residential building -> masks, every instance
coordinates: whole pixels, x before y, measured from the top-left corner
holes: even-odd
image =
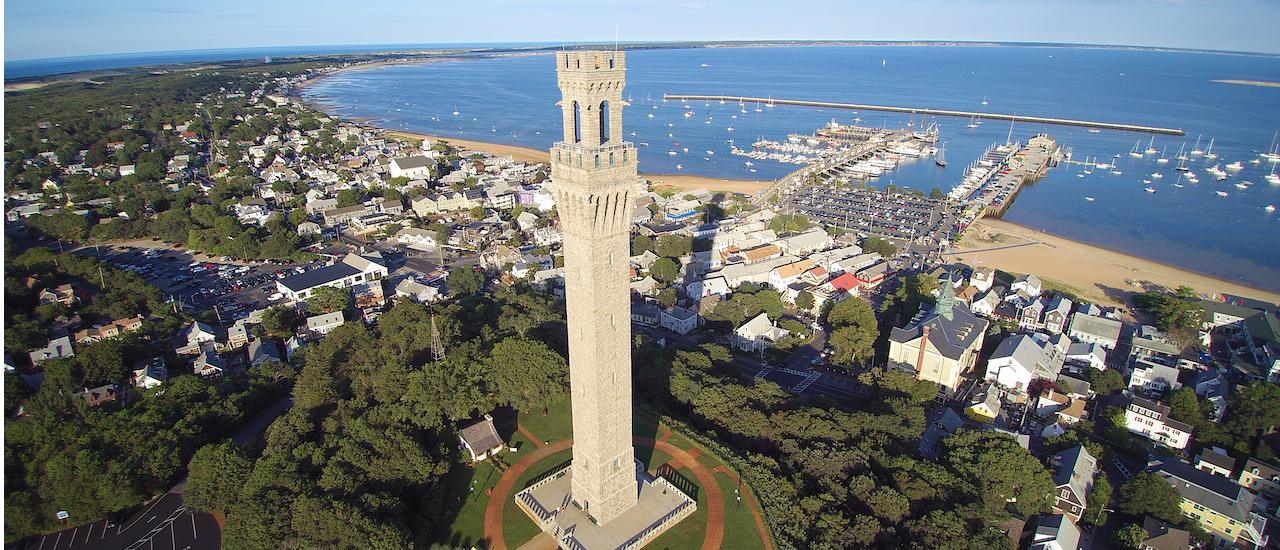
[[[1161,393],[1167,390],[1177,390],[1182,386],[1178,381],[1179,370],[1175,367],[1156,362],[1144,357],[1138,357],[1133,362],[1129,385],[1129,389],[1141,391],[1151,394]]]
[[[1036,276],[1032,274],[1029,274],[1018,277],[1010,286],[1011,291],[1015,292],[1020,290],[1024,291],[1033,298],[1039,297],[1042,292],[1042,281]]]
[[[1080,550],[1080,531],[1070,519],[1060,514],[1048,514],[1040,516],[1037,527],[1032,537],[1029,550]]]
[[[1171,448],[1180,449],[1185,449],[1190,441],[1192,433],[1192,427],[1184,423],[1168,418],[1169,407],[1165,405],[1138,397],[1133,397],[1126,408],[1126,423],[1129,430],[1142,436]]]
[[[69,336],[63,336],[55,339],[49,340],[47,346],[43,348],[31,351],[29,355],[32,363],[38,365],[50,360],[55,359],[73,357],[75,354],[73,350],[71,340]]]
[[[971,275],[969,284],[977,289],[981,292],[985,292],[991,289],[994,283],[995,277],[995,270],[988,267],[980,267],[973,270]]]
[[[388,166],[388,170],[392,178],[407,177],[411,179],[418,178],[426,179],[431,177],[431,170],[435,167],[436,163],[434,159],[421,156],[412,156],[392,159]]]
[[[408,227],[400,229],[393,237],[401,244],[409,245],[410,248],[417,248],[434,247],[438,244],[436,239],[437,235],[435,231]]]
[[[1235,460],[1226,454],[1226,450],[1219,447],[1204,448],[1201,453],[1195,457],[1195,467],[1205,472],[1227,478],[1232,478],[1232,471],[1234,470]]]
[[[482,419],[461,429],[459,435],[460,442],[469,454],[471,463],[484,460],[501,452],[505,445],[497,432],[491,415],[486,414]]]
[[[419,303],[429,303],[434,301],[439,298],[439,289],[435,287],[423,284],[410,278],[404,278],[394,289],[396,296],[401,296],[408,297]]]
[[[1086,509],[1087,497],[1093,490],[1095,476],[1097,469],[1097,460],[1081,445],[1066,450],[1054,457],[1057,469],[1053,477],[1055,485],[1055,501],[1052,512],[1068,516],[1074,522],[1078,522]]]
[[[1183,514],[1199,522],[1201,527],[1213,537],[1213,547],[1222,548],[1234,545],[1238,547],[1255,548],[1267,546],[1269,539],[1265,534],[1267,519],[1263,511],[1256,507],[1260,505],[1255,494],[1228,479],[1199,470],[1187,462],[1170,458],[1164,458],[1150,463],[1148,470],[1162,477],[1177,489],[1182,497],[1180,508]]]
[[[116,392],[115,385],[111,384],[107,384],[93,388],[85,388],[83,392],[76,393],[73,397],[81,398],[89,406],[95,406],[112,401],[116,400]]]
[[[1010,336],[1001,342],[988,360],[986,379],[1013,390],[1024,392],[1030,387],[1032,381],[1036,379],[1056,380],[1063,365],[1063,354],[1053,353],[1053,345],[1039,342],[1028,334]]]
[[[1259,310],[1239,305],[1213,300],[1200,300],[1199,304],[1203,307],[1208,317],[1202,328],[1209,329],[1227,327],[1238,330],[1242,328],[1244,320],[1257,314]]]
[[[990,384],[986,384],[976,391],[965,410],[965,416],[975,421],[987,424],[994,423],[1002,412],[1003,406],[999,390]]]
[[[64,284],[52,289],[45,289],[40,292],[39,297],[39,303],[42,305],[50,305],[56,303],[60,303],[70,308],[74,303],[76,298],[74,288],[71,283]]]
[[[766,347],[773,347],[773,343],[789,335],[789,331],[776,326],[769,319],[766,313],[761,313],[735,330],[735,345],[745,351],[753,351],[762,350]]]
[[[308,331],[314,334],[326,334],[346,322],[342,311],[336,311],[330,313],[307,317],[306,322]]]
[[[814,228],[803,233],[778,239],[774,244],[781,249],[783,253],[801,257],[807,256],[812,253],[829,248],[835,244],[826,231],[820,228]]]
[[[1275,501],[1280,500],[1280,469],[1272,465],[1249,456],[1238,478],[1238,484],[1249,489],[1250,491],[1264,495],[1270,500]]]
[[[1072,367],[1072,370],[1084,370],[1090,368],[1105,370],[1107,367],[1106,363],[1108,355],[1106,349],[1099,344],[1094,343],[1072,342],[1068,347],[1065,360],[1066,365]]]
[[[1029,304],[1021,308],[1018,314],[1018,319],[1019,323],[1024,329],[1033,330],[1044,328],[1042,321],[1042,316],[1048,300],[1042,299],[1032,299]]]
[[[216,336],[211,326],[198,321],[194,321],[178,333],[175,339],[183,345],[174,350],[178,355],[197,354],[201,351],[200,344],[208,342],[215,342]]]
[[[1190,550],[1190,533],[1158,519],[1148,516],[1144,516],[1143,528],[1146,533],[1146,537],[1137,547],[1142,550]]]
[[[217,352],[215,347],[212,342],[201,345],[199,354],[193,363],[193,372],[198,375],[205,377],[220,377],[224,372],[227,364]]]
[[[228,328],[227,337],[227,347],[234,348],[247,344],[249,340],[248,330],[244,320],[239,320]]]
[[[1042,319],[1040,325],[1047,331],[1051,333],[1058,334],[1064,332],[1073,304],[1072,300],[1059,296],[1052,300],[1048,301],[1042,314]]]
[[[1076,312],[1071,318],[1067,333],[1074,341],[1088,343],[1096,343],[1109,350],[1114,350],[1118,342],[1122,326],[1121,321],[1104,317],[1089,315]]]
[[[975,316],[962,304],[956,303],[952,285],[946,284],[933,309],[922,309],[904,328],[893,328],[890,337],[889,366],[915,374],[918,379],[932,381],[940,385],[949,396],[958,388],[961,375],[973,369],[978,353],[982,346],[988,322]]]
[[[941,439],[954,434],[963,426],[963,419],[950,407],[943,407],[930,415],[928,426],[923,434],[919,448],[920,454],[931,461],[935,458],[937,445]]]
[[[661,311],[660,324],[662,327],[682,335],[687,334],[696,328],[698,324],[698,315],[696,309],[689,309],[676,305],[674,305]]]
[[[125,332],[136,331],[142,327],[142,316],[121,319],[102,325],[96,325],[88,329],[82,330],[76,333],[75,338],[76,343],[90,343],[100,341],[107,338],[114,338]]]
[[[280,356],[277,343],[274,339],[268,338],[259,338],[250,341],[248,350],[249,356],[250,366],[254,368],[260,367],[265,363],[274,361],[278,363],[283,362]]]
[[[642,302],[632,302],[631,307],[631,314],[632,322],[647,326],[657,326],[662,313],[661,308],[647,301]]]
[[[345,223],[348,223],[358,218],[376,213],[376,208],[370,205],[361,204],[345,207],[328,209],[323,213],[325,225],[332,227]]]
[[[160,385],[167,380],[167,370],[163,356],[158,356],[152,358],[140,361],[134,364],[133,369],[133,385],[138,388],[147,389]]]

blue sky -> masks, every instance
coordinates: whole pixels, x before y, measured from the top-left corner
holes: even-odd
[[[823,39],[868,40],[938,40],[1056,42],[1234,50],[1280,54],[1280,0],[898,0],[894,1],[830,0],[510,0],[384,0],[369,3],[331,0],[178,2],[151,0],[11,0],[4,2],[5,60],[176,50],[311,45],[518,42],[580,43],[613,41],[616,26],[623,41]]]

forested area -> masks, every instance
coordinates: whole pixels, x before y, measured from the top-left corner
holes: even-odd
[[[43,381],[35,391],[17,373],[5,376],[6,414],[22,406],[23,416],[5,419],[5,541],[62,527],[54,513],[65,510],[76,523],[137,507],[156,494],[164,492],[185,474],[186,464],[195,451],[207,443],[222,440],[235,426],[287,392],[289,379],[277,382],[251,376],[215,383],[191,375],[179,376],[176,369],[162,390],[131,390],[133,364],[141,360],[162,355],[172,369],[178,364],[168,339],[184,321],[166,310],[158,290],[136,274],[106,266],[94,258],[55,253],[39,246],[13,258],[14,248],[7,241],[5,273],[5,352],[25,360],[26,350],[45,346],[49,322],[78,313],[85,324],[143,315],[146,319],[141,330],[93,343],[76,345],[76,356],[48,361],[43,366]],[[61,304],[38,305],[38,289],[55,287],[66,282],[84,289],[74,311]],[[77,394],[85,388],[118,382],[122,391],[117,400],[90,407]],[[40,281],[30,288],[25,283],[29,276]]]

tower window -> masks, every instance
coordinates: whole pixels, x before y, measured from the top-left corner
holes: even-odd
[[[599,136],[601,144],[607,143],[611,138],[610,127],[609,123],[610,117],[610,105],[608,101],[600,102],[599,109]]]
[[[600,163],[600,157],[597,153],[594,158],[594,162],[595,168],[600,168],[601,164]]]
[[[557,151],[556,156],[557,163],[558,162],[562,162],[562,155],[561,151]]]
[[[609,155],[609,165],[612,166],[615,164],[615,154],[611,152]]]
[[[623,149],[622,154],[622,161],[624,164],[628,162],[628,151],[625,149]]]

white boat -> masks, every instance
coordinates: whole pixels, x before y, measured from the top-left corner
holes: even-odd
[[[1218,155],[1212,152],[1212,148],[1214,139],[1212,137],[1211,140],[1205,151],[1205,157],[1210,160],[1217,159]]]
[[[731,127],[727,127],[727,131],[734,131],[734,128],[730,126]]]
[[[1243,165],[1240,161],[1236,161],[1225,166],[1225,169],[1233,171],[1238,171],[1243,169]]]
[[[1086,196],[1084,199],[1091,202],[1095,201],[1095,198]]]
[[[649,113],[648,116],[650,118],[654,118],[655,115],[651,113]]]
[[[672,156],[679,154],[675,151],[673,150],[668,152],[669,155],[674,155]]]
[[[1188,160],[1188,158],[1184,151],[1185,149],[1185,141],[1180,148],[1178,154],[1174,158],[1180,161],[1184,161]]]
[[[1193,156],[1199,156],[1204,154],[1203,150],[1199,149],[1199,143],[1202,136],[1198,136],[1197,141],[1190,153]]]
[[[1164,176],[1160,173],[1154,173],[1150,175],[1153,178],[1161,178]]]
[[[677,164],[677,170],[682,169],[682,164]]]
[[[684,113],[684,117],[688,118],[693,116],[696,113],[693,111],[686,111],[688,112]]]
[[[683,147],[683,152],[688,153],[689,151],[689,150],[686,146],[684,149]]]
[[[1140,140],[1135,143],[1135,147],[1128,153],[1132,157],[1139,158],[1143,158],[1143,153],[1139,151],[1140,144]]]
[[[1264,176],[1264,178],[1268,183],[1273,184],[1280,184],[1280,176],[1277,176],[1275,172],[1275,165],[1273,164],[1271,173]]]
[[[1275,210],[1276,209],[1275,206],[1271,205],[1266,205],[1268,206],[1264,207],[1264,210],[1270,212]]]
[[[1157,159],[1157,163],[1168,163],[1169,161],[1165,154],[1167,152],[1167,148],[1161,151],[1161,157]]]
[[[1158,151],[1154,149],[1153,144],[1154,146],[1154,136],[1153,136],[1150,143],[1148,147],[1145,151],[1145,154],[1154,154],[1158,152]]]
[[[715,154],[714,151],[708,150],[705,152],[709,155],[713,155]]]
[[[1229,195],[1226,192],[1222,191],[1215,191],[1215,193],[1219,196],[1225,197]]]
[[[1246,184],[1250,183],[1248,182],[1240,182],[1235,184],[1236,187],[1240,189],[1246,189],[1250,186]]]
[[[1145,190],[1146,192],[1151,193],[1155,193],[1155,189],[1154,189],[1151,187],[1146,187]]]
[[[988,105],[985,94],[982,103],[982,105]]]

